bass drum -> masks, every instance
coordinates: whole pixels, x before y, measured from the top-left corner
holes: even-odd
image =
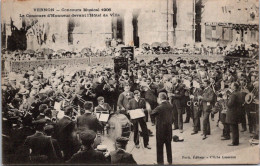
[[[124,137],[129,138],[131,131],[131,124],[128,118],[123,114],[113,114],[108,121],[108,133],[110,138],[114,141],[119,137]]]

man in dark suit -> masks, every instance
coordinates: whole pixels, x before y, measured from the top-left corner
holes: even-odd
[[[55,152],[53,148],[52,147],[51,138],[45,135],[44,132],[45,120],[43,119],[41,119],[34,122],[36,130],[36,133],[33,135],[27,137],[23,145],[29,149],[30,149],[31,153],[30,155],[33,162],[38,163],[42,162],[47,163],[51,163],[55,162],[56,157],[55,159],[54,152]]]
[[[132,120],[133,124],[134,132],[134,141],[137,148],[140,148],[139,143],[139,131],[138,126],[140,123],[141,130],[142,128],[143,137],[144,147],[148,149],[152,149],[151,148],[149,145],[149,136],[147,126],[145,121],[145,117],[140,117],[142,118],[134,119]],[[135,90],[134,93],[134,98],[130,100],[127,107],[129,111],[137,109],[146,109],[146,107],[145,100],[142,98],[140,98],[140,92],[137,90]]]
[[[172,102],[174,110],[174,115],[173,113],[174,119],[174,130],[179,129],[182,134],[183,130],[183,104],[181,100],[183,100],[184,94],[185,92],[184,87],[181,83],[181,80],[179,79],[177,79],[175,84],[174,87],[173,93],[171,97],[172,98]]]
[[[116,150],[109,153],[111,154],[108,157],[108,158],[111,162],[111,164],[137,164],[133,157],[131,153],[126,152],[126,146],[128,142],[128,139],[124,137],[118,137],[116,140],[116,145],[115,143]]]
[[[150,109],[152,110],[156,108],[158,104],[157,103],[157,98],[154,93],[153,93],[151,89],[148,88],[148,85],[143,85],[142,88],[144,92],[144,98],[146,102],[150,105]],[[154,116],[150,115],[151,121],[153,126],[155,124],[155,120]],[[148,112],[150,111],[149,109]]]
[[[101,152],[94,150],[93,145],[94,147],[94,141],[96,137],[96,133],[94,131],[90,130],[86,130],[82,132],[79,134],[83,146],[82,147],[79,152],[75,153],[71,158],[71,159],[67,161],[68,163],[79,164],[92,164],[90,165],[99,164],[108,164],[108,163],[105,157],[102,152]]]
[[[167,101],[167,97],[166,93],[162,92],[160,94],[159,92],[158,100],[159,106],[158,106],[150,113],[155,116],[156,116],[156,136],[157,156],[157,162],[158,164],[162,164],[164,163],[163,150],[163,145],[166,144],[167,158],[169,164],[172,164],[172,151],[171,147],[172,133],[172,126],[173,108],[171,104]]]
[[[205,88],[202,93],[202,96],[200,96],[197,98],[201,101],[203,114],[203,138],[201,139],[205,140],[207,137],[207,135],[210,135],[210,125],[209,116],[212,110],[212,103],[214,99],[214,92],[210,86],[210,81],[208,80],[204,80],[203,83],[203,85]]]
[[[73,111],[73,108],[68,106],[68,107],[65,108],[64,113],[64,117],[57,122],[55,128],[54,138],[56,138],[59,144],[61,149],[64,153],[64,159],[67,160],[78,150],[75,146],[75,142],[73,140],[73,134],[75,131],[75,124],[71,119]]]
[[[97,132],[97,131],[102,129],[102,125],[98,120],[95,115],[92,114],[93,110],[93,106],[92,102],[86,102],[84,105],[85,113],[77,118],[77,125],[78,131],[90,130],[94,130],[93,131]]]
[[[191,87],[191,95],[190,97],[192,101],[191,106],[193,113],[193,133],[192,131],[191,135],[197,134],[199,130],[200,132],[201,130],[200,120],[201,114],[201,109],[199,105],[198,96],[202,95],[201,94],[201,90],[202,89],[198,88],[193,87],[192,89]]]
[[[238,127],[239,119],[239,111],[241,107],[242,104],[240,100],[238,99],[240,98],[239,95],[240,95],[238,90],[239,88],[239,87],[238,83],[235,82],[231,84],[231,90],[233,90],[233,91],[229,97],[228,101],[227,102],[227,106],[226,121],[227,124],[230,124],[230,128],[232,133],[232,143],[228,145],[231,146],[237,146],[239,143],[239,131]]]

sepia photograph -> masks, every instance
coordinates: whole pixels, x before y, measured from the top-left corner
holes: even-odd
[[[259,135],[259,0],[36,0],[1,0],[1,99],[2,165],[9,165],[165,165],[260,164]]]

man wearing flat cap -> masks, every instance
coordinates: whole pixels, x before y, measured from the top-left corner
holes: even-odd
[[[167,101],[167,95],[165,92],[161,92],[158,96],[158,104],[159,104],[155,109],[151,111],[151,115],[154,115],[156,119],[156,141],[157,159],[157,163],[160,164],[164,164],[164,159],[163,155],[164,151],[163,148],[164,144],[166,145],[167,159],[169,164],[172,164],[172,151],[171,147],[172,133],[172,125],[173,109],[174,109],[171,104]]]
[[[115,146],[116,150],[109,153],[111,154],[107,157],[110,162],[111,160],[111,164],[137,164],[133,157],[131,153],[126,152],[126,147],[129,140],[128,138],[124,137],[119,137],[116,139]]]
[[[94,131],[90,130],[86,130],[82,132],[79,135],[82,145],[82,146],[79,152],[75,153],[71,158],[71,159],[67,161],[68,163],[83,164],[108,164],[108,163],[103,153],[96,150],[95,151],[93,147],[94,145],[94,141],[96,137],[96,133]]]

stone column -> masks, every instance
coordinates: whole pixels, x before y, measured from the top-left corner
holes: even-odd
[[[133,14],[132,11],[126,11],[124,18],[124,26],[125,38],[124,43],[125,41],[125,45],[134,46],[133,35],[133,26],[132,22],[133,18]]]

